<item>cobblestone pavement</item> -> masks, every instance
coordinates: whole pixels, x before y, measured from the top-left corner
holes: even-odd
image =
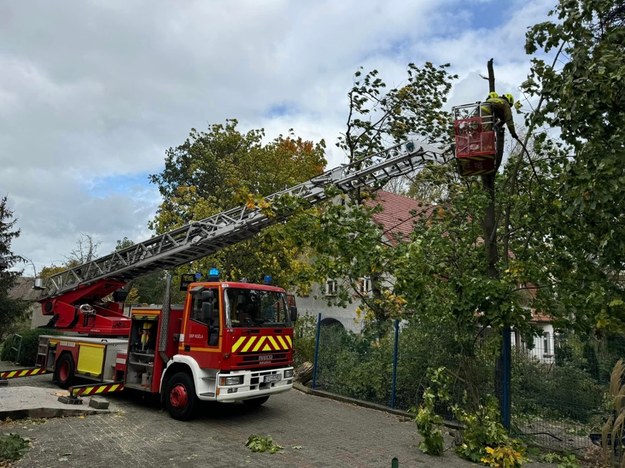
[[[73,467],[108,468],[112,466],[187,467],[240,467],[269,465],[279,467],[390,467],[393,456],[398,458],[400,467],[451,467],[476,466],[459,458],[449,450],[442,458],[429,457],[417,450],[418,436],[414,422],[388,413],[294,391],[273,396],[263,407],[252,409],[239,405],[202,405],[195,421],[183,422],[174,420],[156,403],[131,393],[107,395],[113,410],[110,414],[101,414],[40,420],[19,420],[0,423],[0,433],[12,432],[31,439],[31,447],[23,459],[16,463],[16,467]],[[251,434],[271,435],[274,441],[284,447],[281,452],[274,454],[252,452],[244,445]],[[55,388],[49,375],[14,379],[9,385],[41,386]]]

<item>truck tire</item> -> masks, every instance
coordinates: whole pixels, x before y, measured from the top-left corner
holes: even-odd
[[[244,404],[249,407],[259,407],[265,403],[269,398],[269,395],[261,397],[244,400],[243,401]]]
[[[166,387],[165,401],[165,405],[171,417],[175,419],[185,421],[193,418],[195,409],[197,405],[198,401],[193,380],[189,374],[185,372],[178,372],[170,378]]]
[[[75,376],[75,364],[72,355],[66,352],[61,355],[57,361],[55,365],[54,375],[54,379],[58,385],[62,388],[66,389],[71,386],[74,380]]]

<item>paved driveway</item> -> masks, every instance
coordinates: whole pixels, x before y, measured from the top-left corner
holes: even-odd
[[[261,408],[249,409],[241,405],[203,405],[196,419],[189,422],[180,422],[172,419],[158,405],[135,394],[108,395],[113,412],[106,414],[36,420],[20,420],[0,423],[1,433],[14,432],[30,439],[33,445],[24,458],[15,465],[21,467],[54,467],[58,466],[83,467],[231,467],[254,466],[303,467],[390,467],[393,456],[398,458],[400,467],[449,467],[476,466],[458,458],[450,449],[443,458],[432,458],[421,453],[417,447],[418,435],[413,421],[383,412],[294,391],[274,396]],[[244,446],[250,434],[271,435],[284,449],[276,454],[254,453]],[[13,380],[10,385],[31,385],[55,388],[48,375]]]

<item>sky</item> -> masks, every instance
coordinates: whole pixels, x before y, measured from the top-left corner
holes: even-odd
[[[236,117],[241,131],[264,128],[269,141],[292,128],[298,137],[327,143],[328,170],[346,161],[345,155],[333,145],[345,129],[348,107],[347,95],[358,68],[377,71],[390,88],[404,83],[407,63],[451,63],[451,72],[459,75],[450,95],[449,106],[483,99],[487,91],[486,62],[493,57],[498,92],[519,95],[518,88],[528,75],[530,58],[523,52],[526,28],[545,20],[553,2],[542,0],[229,0],[82,0],[10,2],[0,1],[0,197],[6,196],[21,235],[12,242],[12,252],[28,259],[23,274],[31,276],[45,266],[63,264],[83,234],[97,241],[99,255],[107,255],[124,236],[138,243],[153,235],[148,228],[161,200],[157,189],[147,178],[163,170],[166,149],[182,144],[192,128],[201,130]]]

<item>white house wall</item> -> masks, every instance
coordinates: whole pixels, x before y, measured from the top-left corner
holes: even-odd
[[[511,338],[513,346],[520,346],[530,356],[545,364],[551,364],[555,362],[555,348],[554,329],[551,323],[542,322],[534,324],[542,331],[541,336],[533,336],[533,343],[526,343],[513,329]]]
[[[322,289],[319,285],[315,285],[309,296],[296,296],[296,302],[299,316],[309,315],[317,318],[319,313],[321,313],[321,319],[334,319],[341,323],[346,330],[356,333],[361,333],[363,326],[362,320],[357,319],[357,309],[360,303],[359,299],[355,298],[352,304],[348,304],[345,308],[332,305],[328,307],[328,298],[325,293],[325,284]]]

